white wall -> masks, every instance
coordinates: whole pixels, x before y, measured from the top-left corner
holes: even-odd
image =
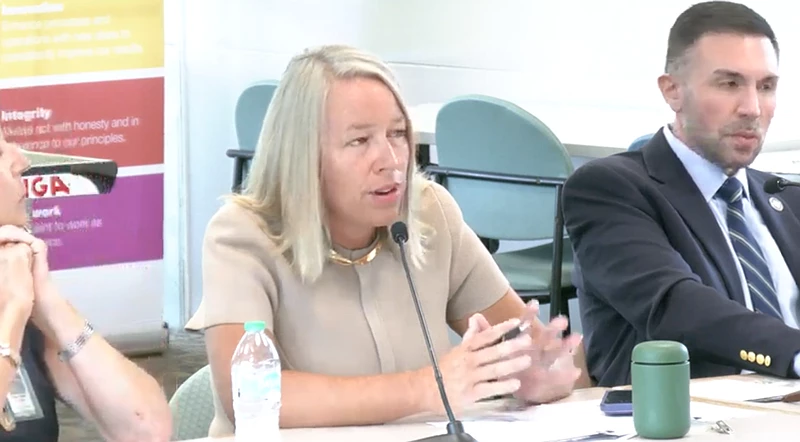
[[[632,113],[648,111],[655,115],[651,125],[641,128],[642,134],[654,131],[668,115],[654,83],[663,66],[667,34],[674,18],[693,1],[684,0],[657,3],[632,0],[566,0],[559,2],[520,0],[247,0],[165,0],[175,8],[167,21],[168,30],[184,23],[186,28],[168,34],[168,70],[174,67],[169,58],[171,52],[182,50],[183,64],[180,81],[168,81],[167,100],[187,104],[183,112],[181,133],[167,142],[186,145],[185,208],[174,201],[172,209],[188,213],[186,238],[187,287],[192,299],[189,311],[194,311],[201,296],[200,247],[206,223],[219,205],[218,197],[230,189],[232,166],[223,151],[236,146],[232,115],[238,94],[252,82],[279,77],[290,57],[306,47],[326,43],[353,44],[378,53],[392,64],[410,104],[444,100],[465,93],[482,93],[525,102],[569,104],[581,108],[617,109]],[[800,96],[800,31],[792,22],[797,7],[779,0],[747,1],[770,21],[783,45],[781,103],[774,130],[783,138],[800,139],[798,131],[787,124],[800,118],[800,102],[786,98]],[[176,231],[172,246],[179,245],[181,233]],[[166,307],[174,317],[179,309]],[[164,253],[177,253],[170,245]],[[167,282],[179,290],[178,281]]]
[[[185,110],[182,105],[184,74],[182,70],[184,63],[184,51],[183,0],[164,0],[165,47],[165,138],[164,161],[165,165],[164,184],[165,191],[164,206],[164,319],[172,328],[183,325],[182,313],[184,304],[183,298],[185,291],[184,279],[187,274],[182,267],[188,262],[184,254],[185,250],[186,219],[191,210],[186,206],[185,193],[188,189],[184,184],[187,131],[183,121]]]

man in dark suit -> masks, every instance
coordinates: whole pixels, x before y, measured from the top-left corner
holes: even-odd
[[[642,150],[599,159],[577,169],[564,186],[565,220],[579,266],[576,272],[590,375],[602,386],[630,384],[630,355],[635,344],[648,340],[671,340],[683,342],[690,351],[692,377],[708,377],[752,371],[783,377],[797,377],[800,366],[800,332],[798,328],[798,284],[800,272],[800,189],[792,188],[771,196],[762,189],[771,175],[748,168],[760,152],[775,109],[779,51],[774,31],[762,17],[743,5],[726,2],[697,3],[680,15],[670,31],[665,74],[657,82],[664,98],[675,113],[675,121],[660,130]]]

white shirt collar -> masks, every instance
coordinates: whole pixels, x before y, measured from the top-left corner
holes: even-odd
[[[728,177],[720,167],[710,162],[689,147],[674,135],[668,124],[663,129],[663,133],[670,147],[682,163],[700,191],[707,203],[711,201]],[[740,181],[743,187],[745,197],[749,196],[749,189],[746,168],[742,168],[733,176]]]

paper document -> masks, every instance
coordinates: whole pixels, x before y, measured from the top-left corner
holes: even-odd
[[[533,406],[523,410],[490,412],[477,417],[462,418],[466,432],[482,442],[506,441],[513,437],[524,436],[526,442],[544,442],[568,440],[572,438],[584,438],[591,435],[595,436],[581,440],[611,440],[635,433],[633,418],[629,416],[607,417],[600,409],[600,400]],[[716,421],[757,415],[763,412],[756,410],[726,407],[717,405],[693,402],[691,406],[693,421],[691,433],[705,433]],[[429,424],[445,429],[446,422],[429,422]]]
[[[709,404],[700,402],[691,402],[691,412],[694,423],[714,423],[719,420],[725,420],[737,418],[743,418],[757,416],[767,412],[753,409],[734,407],[728,407],[720,405]]]
[[[721,401],[744,401],[761,398],[784,395],[800,390],[800,381],[776,379],[759,379],[747,380],[725,379],[697,382],[691,383],[691,396],[693,397]]]
[[[607,417],[599,409],[600,400],[557,404],[534,406],[520,410],[486,413],[478,418],[466,418],[462,420],[466,431],[481,442],[506,441],[513,437],[525,436],[526,442],[544,442],[605,432],[620,436],[634,432],[632,417]],[[444,428],[445,422],[430,423]]]

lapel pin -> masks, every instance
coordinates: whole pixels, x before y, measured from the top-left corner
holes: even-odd
[[[784,207],[782,201],[775,197],[769,197],[769,202],[772,208],[775,210],[779,212],[783,211]]]

